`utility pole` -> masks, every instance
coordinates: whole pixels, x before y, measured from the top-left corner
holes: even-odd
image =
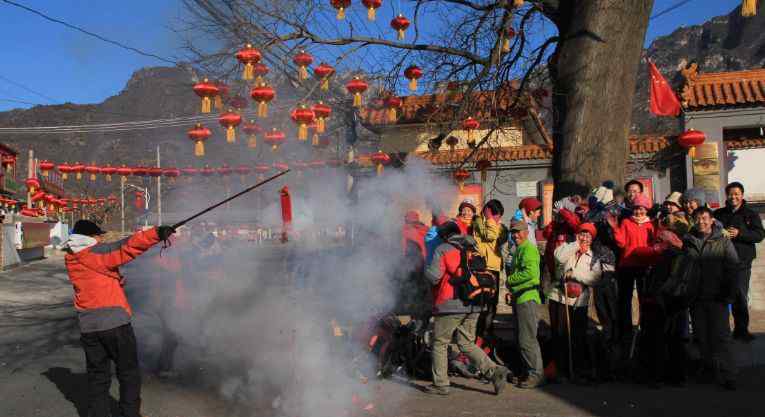
[[[125,232],[125,200],[124,193],[126,177],[124,176],[120,176],[121,202],[121,232],[124,236]]]
[[[161,181],[162,175],[157,176],[157,199],[158,221],[157,225],[161,225],[163,223],[162,214],[162,202],[161,185]],[[157,144],[156,163],[157,168],[161,168],[160,159],[160,146]]]

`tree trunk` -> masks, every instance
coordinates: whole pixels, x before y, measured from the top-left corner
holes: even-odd
[[[612,180],[617,184],[623,183],[628,154],[628,139],[635,86],[648,20],[654,0],[581,0],[577,1],[562,1],[555,20],[559,28],[560,40],[548,66],[553,80],[554,132],[554,158],[553,171],[556,197],[570,195],[574,193],[585,194],[605,180]]]

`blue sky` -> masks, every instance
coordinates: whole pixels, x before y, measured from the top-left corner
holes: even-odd
[[[45,104],[66,102],[83,103],[97,103],[119,92],[134,71],[145,66],[165,65],[161,61],[139,55],[100,41],[0,1],[0,50],[4,51],[0,69],[0,111],[31,106],[22,102]],[[183,5],[178,0],[133,0],[127,1],[105,0],[16,0],[17,2],[104,36],[158,55],[171,58],[181,56],[180,42],[172,27],[178,27],[183,14]],[[739,4],[741,0],[690,0],[679,8],[650,21],[646,45],[657,36],[669,34],[678,27],[701,23],[714,16],[726,14]],[[654,13],[667,9],[682,0],[655,0]],[[27,91],[22,85],[36,92]]]

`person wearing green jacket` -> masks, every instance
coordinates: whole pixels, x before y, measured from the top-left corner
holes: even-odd
[[[507,275],[507,285],[512,297],[512,305],[517,333],[518,345],[522,359],[527,370],[527,376],[521,379],[518,386],[522,388],[536,388],[543,385],[545,381],[541,351],[537,338],[538,323],[537,310],[538,306],[541,302],[539,291],[540,281],[540,256],[538,248],[528,239],[529,231],[525,221],[513,219],[510,226],[510,233],[516,245],[512,263],[508,268]]]

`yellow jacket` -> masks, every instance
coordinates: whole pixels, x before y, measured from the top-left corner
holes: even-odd
[[[507,242],[508,236],[507,229],[492,219],[486,219],[482,216],[477,216],[474,220],[472,225],[473,229],[473,235],[477,243],[478,253],[486,259],[487,269],[498,272],[502,270],[502,260],[501,248],[503,244]]]

